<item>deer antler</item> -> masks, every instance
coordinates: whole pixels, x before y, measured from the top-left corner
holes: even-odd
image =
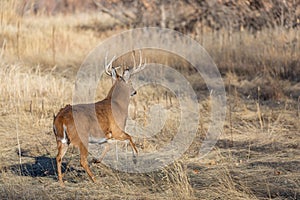
[[[146,64],[146,59],[144,63],[142,61],[142,52],[143,51],[139,50],[139,56],[140,54],[139,59],[139,64],[140,65],[136,66],[135,55],[135,51],[133,51],[132,55],[134,64],[133,68],[131,72],[131,74],[134,74],[141,71],[145,68]]]
[[[107,56],[106,54],[105,61],[105,71],[107,75],[112,76],[112,72],[111,74],[112,68],[112,63],[115,59],[116,56],[115,55],[107,65]]]

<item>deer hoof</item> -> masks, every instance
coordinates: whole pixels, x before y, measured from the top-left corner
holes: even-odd
[[[63,181],[59,181],[59,183],[61,187],[65,187],[65,185]]]
[[[133,163],[136,164],[137,164],[137,158],[134,154],[133,159]]]
[[[101,163],[102,159],[98,159],[94,158],[92,159],[92,163],[98,164],[96,163]]]

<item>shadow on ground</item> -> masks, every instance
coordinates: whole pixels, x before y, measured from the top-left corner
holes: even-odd
[[[52,176],[56,176],[56,162],[55,158],[51,158],[46,156],[39,156],[35,157],[31,157],[35,159],[35,162],[25,163],[12,165],[7,167],[7,170],[11,171],[14,174],[22,176],[39,177]],[[67,164],[63,162],[63,171],[66,171]]]
[[[0,172],[9,172],[17,176],[32,177],[32,178],[37,177],[44,177],[56,180],[57,182],[57,172],[56,157],[49,157],[48,155],[38,156],[32,156],[31,151],[27,149],[22,149],[21,153],[23,160],[31,160],[20,164],[16,164],[3,167]],[[87,175],[83,168],[80,166],[79,162],[73,163],[71,158],[65,158],[66,162],[62,162],[62,173],[64,177],[64,180],[69,182],[76,183],[81,181],[87,177]],[[79,158],[75,158],[76,161]]]
[[[57,178],[56,158],[51,158],[47,156],[38,156],[36,157],[30,157],[35,159],[34,163],[32,162],[25,163],[12,165],[6,167],[5,170],[11,172],[16,175],[20,176],[39,177],[47,177],[52,178],[56,180]],[[70,166],[66,163],[62,163],[62,173],[69,172],[70,172],[78,174],[82,173],[82,170],[79,170],[74,168]]]

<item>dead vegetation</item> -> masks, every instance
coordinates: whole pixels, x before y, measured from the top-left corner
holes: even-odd
[[[40,15],[36,17],[30,15],[23,17],[6,8],[12,5],[1,2],[0,59],[0,195],[2,199],[135,199],[300,199],[299,153],[300,135],[300,82],[300,46],[298,29],[288,29],[278,26],[273,29],[262,29],[254,34],[246,30],[235,32],[224,29],[217,31],[196,28],[190,35],[205,47],[220,69],[227,90],[227,116],[223,133],[212,151],[200,161],[197,156],[200,146],[209,124],[210,106],[207,89],[201,78],[192,73],[193,69],[181,60],[170,61],[167,55],[160,52],[163,61],[186,74],[194,89],[201,92],[199,100],[201,114],[197,136],[188,150],[181,158],[170,165],[154,172],[144,173],[127,173],[118,171],[101,164],[90,166],[99,181],[95,184],[91,183],[78,162],[78,152],[74,149],[68,152],[63,166],[67,182],[65,188],[60,188],[57,179],[55,160],[56,152],[56,145],[52,129],[52,116],[60,107],[72,102],[72,94],[76,73],[85,56],[100,42],[111,35],[123,31],[122,27],[99,32],[98,28],[77,28],[86,25],[90,27],[101,26],[109,27],[116,21],[107,15],[87,14],[80,13],[64,16],[58,14],[54,16]],[[139,139],[140,151],[150,152],[159,149],[172,138],[172,130],[177,128],[178,103],[174,94],[168,94],[164,88],[151,86],[140,89],[138,96],[133,99],[130,112],[131,118],[142,124],[150,123],[147,115],[151,106],[159,103],[170,111],[171,116],[165,128],[156,136],[149,139]],[[97,98],[101,99],[107,92],[110,86],[106,79],[99,84]],[[167,93],[171,98],[164,98]],[[120,146],[121,151],[126,149]]]
[[[18,7],[18,12],[22,15],[34,14],[39,15],[43,14],[52,15],[74,13],[86,11],[93,12],[102,12],[107,14],[118,21],[118,24],[125,26],[143,27],[144,26],[158,26],[177,30],[183,32],[195,31],[199,26],[204,29],[209,28],[214,30],[218,30],[224,28],[235,30],[246,29],[255,32],[264,28],[274,28],[278,26],[282,26],[286,28],[292,28],[299,27],[300,23],[299,19],[300,15],[300,5],[298,1],[290,0],[280,1],[282,0],[220,0],[216,1],[204,0],[182,0],[170,3],[171,1],[167,0],[155,1],[148,0],[136,1],[110,0],[112,1],[98,0],[64,0],[60,1],[50,0],[22,0]]]

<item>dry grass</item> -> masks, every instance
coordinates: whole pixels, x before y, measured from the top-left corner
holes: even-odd
[[[300,88],[299,81],[300,73],[299,68],[300,47],[298,30],[264,30],[254,35],[247,32],[230,33],[223,30],[214,33],[208,32],[194,37],[205,47],[219,66],[228,92],[227,115],[224,132],[213,150],[203,159],[199,161],[196,156],[208,126],[210,106],[209,98],[205,95],[200,100],[201,117],[197,137],[189,149],[180,159],[169,166],[151,173],[139,174],[132,174],[116,171],[103,165],[92,165],[92,169],[99,179],[96,184],[91,183],[79,164],[78,150],[68,151],[64,162],[66,187],[61,189],[57,182],[55,166],[56,145],[52,131],[52,114],[57,112],[60,107],[71,102],[76,72],[87,53],[105,38],[121,30],[98,32],[102,29],[85,28],[97,25],[107,27],[116,22],[105,16],[93,15],[57,16],[51,17],[41,16],[37,17],[29,16],[22,18],[18,16],[10,9],[5,8],[14,5],[1,2],[0,57],[0,183],[0,195],[1,199],[117,199],[279,199],[300,199],[299,146],[300,142],[299,105]],[[131,106],[131,117],[141,124],[149,123],[147,116],[150,106],[159,103],[171,112],[171,117],[159,136],[136,142],[144,144],[140,151],[148,152],[162,147],[169,138],[177,123],[176,118],[178,114],[176,98],[169,93],[171,101],[164,98],[165,90],[157,87],[146,87],[140,91],[138,96],[133,99]],[[187,73],[195,89],[207,94],[205,87],[193,74]],[[99,88],[99,99],[109,89],[110,84],[103,83]]]

